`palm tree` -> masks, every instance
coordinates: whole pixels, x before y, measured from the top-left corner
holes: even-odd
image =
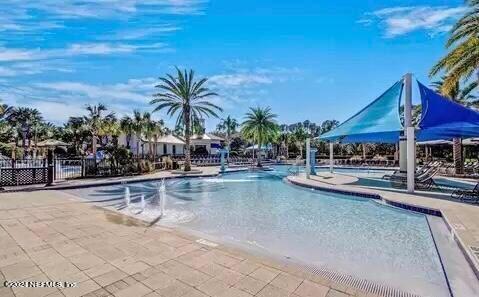
[[[459,81],[455,82],[452,88],[444,88],[444,85],[447,78],[443,77],[441,80],[433,82],[431,85],[440,93],[451,100],[461,104],[472,106],[477,104],[478,100],[470,101],[477,98],[471,94],[472,90],[477,86],[477,82],[472,82],[463,89],[461,90],[460,86]],[[462,174],[464,171],[464,166],[462,153],[463,151],[461,138],[455,137],[453,140],[453,157],[455,169],[455,174]]]
[[[478,82],[479,80],[479,0],[467,0],[469,8],[466,13],[455,25],[451,31],[451,35],[448,40],[446,46],[450,51],[440,60],[434,65],[430,72],[431,77],[442,71],[445,72],[446,77],[442,86],[444,93],[448,93],[455,88],[456,84],[462,80],[466,81],[476,72]]]
[[[105,115],[104,114],[107,110],[106,106],[100,103],[97,105],[87,105],[86,110],[88,111],[88,115],[84,117],[86,123],[89,131],[92,138],[92,152],[95,157],[97,148],[97,142],[100,131],[104,122],[111,119],[115,115],[112,113]]]
[[[154,124],[152,131],[154,141],[153,154],[153,160],[156,160],[157,148],[158,142],[158,138],[166,134],[167,132],[164,126],[164,122],[161,120],[159,121],[155,121]]]
[[[136,156],[138,157],[139,155],[140,143],[142,135],[144,130],[143,121],[143,117],[140,111],[136,110],[134,110],[133,114],[132,123],[132,127],[135,134],[136,142]]]
[[[193,70],[188,71],[177,69],[176,77],[167,73],[166,77],[159,77],[160,84],[155,87],[161,91],[154,95],[154,99],[149,104],[156,105],[153,112],[155,112],[166,109],[169,116],[177,115],[177,126],[184,126],[185,148],[185,160],[184,171],[191,171],[191,154],[190,150],[192,122],[196,119],[204,118],[209,116],[218,117],[217,112],[223,109],[207,100],[210,97],[218,95],[214,92],[210,91],[206,86],[207,78],[196,80],[195,79]]]
[[[86,122],[84,117],[70,117],[68,121],[65,125],[63,129],[63,140],[68,142],[72,141],[75,149],[75,153],[78,154],[82,153],[80,150],[81,146],[87,139],[89,135],[88,126]]]
[[[29,148],[31,146],[32,130],[34,126],[39,124],[43,119],[40,112],[36,109],[32,108],[18,107],[13,109],[7,117],[7,121],[10,121],[15,128],[17,137],[16,143],[18,143],[18,136],[21,135],[22,141],[22,146],[24,150],[24,154],[27,154],[27,139]]]
[[[153,138],[155,132],[156,126],[156,122],[151,119],[151,115],[148,111],[143,114],[143,131],[148,143],[148,154],[151,159],[153,156],[153,152],[151,139]]]
[[[301,126],[299,126],[293,131],[292,136],[296,145],[299,149],[300,150],[300,154],[301,160],[303,157],[303,146],[307,138],[309,137],[309,133]]]
[[[225,134],[226,145],[228,149],[229,150],[231,138],[232,135],[237,132],[236,130],[239,126],[239,124],[236,119],[235,119],[230,116],[225,117],[227,118],[222,119],[220,123],[217,126],[217,130],[224,132]]]
[[[253,152],[254,150],[254,144],[258,144],[258,152],[260,151],[263,144],[266,144],[274,139],[279,133],[279,127],[275,120],[277,115],[272,113],[270,107],[263,108],[259,107],[254,108],[250,108],[250,111],[245,115],[245,120],[242,124],[241,132],[245,138],[251,140],[253,143]],[[257,166],[261,168],[260,154],[258,154]]]
[[[120,121],[120,127],[121,131],[125,134],[126,145],[127,149],[130,149],[130,146],[131,138],[134,132],[133,120],[128,116],[124,116]]]

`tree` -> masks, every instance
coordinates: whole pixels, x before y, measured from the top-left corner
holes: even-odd
[[[260,152],[263,144],[267,144],[277,137],[279,133],[279,127],[275,120],[277,115],[272,113],[270,107],[263,108],[259,107],[254,108],[250,108],[250,111],[245,115],[245,120],[242,124],[241,132],[245,138],[251,140],[253,143],[258,145],[258,152]],[[261,157],[258,153],[257,167],[261,167]]]
[[[292,134],[292,137],[297,147],[299,148],[300,152],[300,157],[303,158],[303,147],[306,140],[309,136],[309,134],[306,130],[306,129],[302,127],[299,127],[295,129]]]
[[[64,126],[63,131],[63,138],[62,136],[63,141],[72,142],[75,150],[75,154],[79,154],[83,152],[81,152],[81,148],[82,144],[86,142],[88,138],[90,133],[86,122],[84,117],[70,117],[68,121]]]
[[[142,135],[144,130],[143,121],[143,116],[140,111],[136,110],[135,109],[133,113],[132,124],[133,130],[135,134],[136,142],[136,154],[137,158],[139,156],[140,144]]]
[[[445,76],[444,82],[441,88],[442,93],[449,93],[455,88],[457,83],[468,80],[476,72],[478,82],[479,80],[479,0],[467,0],[469,8],[465,14],[455,25],[451,30],[451,34],[446,44],[449,52],[434,65],[430,72],[430,76],[434,76],[444,70]]]
[[[21,107],[13,108],[9,115],[8,114],[7,120],[11,123],[15,130],[16,134],[16,144],[18,145],[19,135],[22,139],[22,146],[26,155],[27,153],[27,145],[30,149],[31,146],[32,132],[34,126],[39,124],[43,119],[40,112],[36,109],[32,108]],[[28,145],[26,144],[28,140]]]
[[[225,117],[227,118],[222,119],[220,123],[217,126],[217,130],[224,133],[225,135],[226,145],[229,151],[230,147],[230,144],[232,135],[236,133],[238,131],[236,131],[239,126],[239,124],[236,119],[235,119],[230,116]]]
[[[156,127],[156,122],[151,119],[151,115],[148,111],[143,114],[143,131],[148,143],[148,154],[151,159],[153,156],[153,152],[152,143],[151,141],[154,135]]]
[[[478,82],[473,82],[468,85],[463,89],[461,90],[460,86],[459,81],[455,82],[454,86],[451,88],[444,88],[444,85],[447,78],[443,77],[442,79],[431,84],[436,90],[436,91],[440,93],[451,100],[461,104],[468,105],[473,105],[477,104],[477,101],[470,101],[476,98],[471,93],[474,88],[473,86]],[[462,174],[464,171],[462,140],[461,138],[455,137],[453,140],[453,160],[456,174]]]
[[[97,105],[87,105],[86,108],[89,114],[84,117],[87,127],[88,131],[89,131],[92,138],[92,152],[95,157],[97,148],[97,142],[100,130],[106,121],[111,120],[114,116],[113,112],[106,115],[104,114],[107,110],[106,106],[100,103]]]
[[[121,131],[125,134],[126,148],[130,150],[130,146],[131,138],[134,133],[133,120],[128,116],[124,116],[120,121],[120,127]]]
[[[214,92],[210,91],[206,86],[207,78],[203,78],[195,80],[195,75],[193,70],[188,71],[176,68],[176,76],[168,74],[164,77],[159,77],[160,83],[155,87],[159,89],[159,93],[154,94],[154,98],[149,104],[156,105],[153,112],[167,109],[167,115],[172,116],[177,115],[176,126],[180,126],[184,127],[185,146],[185,160],[184,171],[191,171],[191,149],[190,151],[192,122],[196,119],[204,118],[209,116],[218,117],[217,113],[223,109],[207,100],[211,97],[218,95]]]

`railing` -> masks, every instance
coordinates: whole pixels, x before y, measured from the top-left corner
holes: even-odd
[[[6,159],[0,160],[0,187],[5,186],[13,186],[33,184],[39,184],[47,182],[47,160],[42,158],[40,159]]]

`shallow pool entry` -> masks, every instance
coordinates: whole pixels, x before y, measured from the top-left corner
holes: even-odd
[[[201,233],[204,237],[239,245],[260,253],[291,259],[296,262],[321,269],[372,281],[422,296],[449,296],[446,279],[425,216],[381,204],[371,199],[309,190],[290,185],[283,181],[284,169],[270,172],[235,172],[212,178],[193,178],[169,180],[165,183],[166,204],[159,223],[184,228]],[[153,202],[158,199],[160,182],[129,183],[130,204],[134,206],[141,203],[141,195],[145,196],[146,204],[143,215],[154,217],[161,213],[161,206]],[[125,185],[73,190],[76,195],[120,209],[125,203]]]

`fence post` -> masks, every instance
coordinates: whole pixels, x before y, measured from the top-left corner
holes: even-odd
[[[46,186],[52,186],[54,181],[54,161],[53,150],[49,149],[48,151],[47,164],[48,162],[47,171],[47,182]]]
[[[84,178],[85,176],[85,159],[83,155],[81,158],[81,177]]]

